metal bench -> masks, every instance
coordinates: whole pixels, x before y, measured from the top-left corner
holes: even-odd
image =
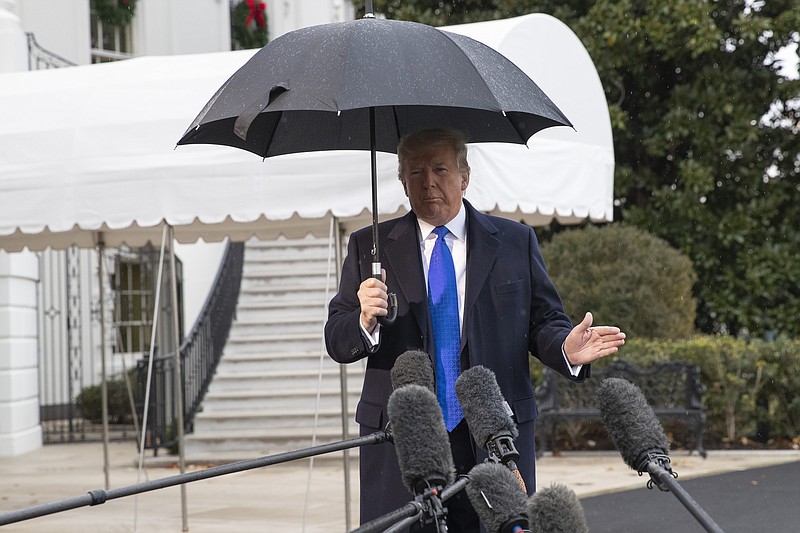
[[[704,459],[707,454],[703,444],[703,435],[707,418],[706,409],[702,402],[705,386],[701,383],[699,367],[685,362],[673,361],[655,364],[647,368],[639,368],[623,360],[617,360],[601,368],[593,368],[591,378],[582,383],[574,383],[548,368],[544,369],[544,378],[542,384],[534,388],[539,412],[536,431],[537,453],[539,458],[546,450],[548,440],[552,451],[557,451],[556,432],[558,424],[569,421],[601,421],[601,414],[595,399],[595,392],[602,379],[610,377],[624,378],[639,387],[660,421],[681,420],[687,423],[694,439],[692,450],[696,450]]]

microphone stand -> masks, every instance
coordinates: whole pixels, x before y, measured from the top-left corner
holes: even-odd
[[[349,533],[376,533],[385,531],[387,528],[402,520],[404,524],[409,519],[408,525],[421,518],[426,510],[427,502],[422,502],[422,496],[420,495],[406,505],[370,521]]]
[[[640,475],[646,470],[650,475],[651,479],[647,485],[650,490],[654,483],[661,491],[672,492],[676,497],[707,531],[711,533],[725,533],[722,529],[713,519],[676,480],[677,474],[672,471],[669,456],[658,452],[648,452],[638,470]]]
[[[502,464],[508,468],[515,476],[523,491],[527,492],[527,488],[516,463],[519,459],[520,455],[515,446],[513,438],[510,434],[501,434],[490,438],[484,446],[488,453],[488,457],[491,462]]]
[[[373,433],[365,436],[259,458],[236,462],[141,483],[108,490],[99,489],[90,491],[85,495],[59,500],[14,511],[0,513],[0,526],[77,508],[102,504],[109,500],[223,475],[262,467],[366,445],[379,444],[392,441],[391,429],[387,426],[386,430]]]
[[[419,513],[415,515],[398,522],[384,531],[383,533],[397,533],[403,530],[418,521],[422,519],[422,510]]]
[[[348,533],[376,533],[381,532],[388,533],[397,531],[412,524],[427,515],[437,520],[441,519],[436,528],[444,527],[444,531],[448,531],[445,523],[443,525],[445,512],[441,504],[465,488],[469,482],[468,476],[462,476],[456,482],[439,492],[439,488],[427,489],[406,505],[370,521],[351,531]]]

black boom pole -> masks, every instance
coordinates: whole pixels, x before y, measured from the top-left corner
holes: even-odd
[[[108,490],[99,489],[90,491],[84,495],[60,500],[0,514],[0,526],[48,515],[81,507],[98,505],[110,500],[205,479],[262,467],[365,445],[378,444],[391,441],[391,433],[387,430],[360,437],[255,459],[236,462],[150,481]]]

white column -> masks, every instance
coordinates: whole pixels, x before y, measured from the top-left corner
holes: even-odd
[[[29,452],[42,446],[42,433],[39,414],[37,339],[36,287],[38,279],[38,261],[35,254],[28,252],[10,254],[0,250],[0,456],[14,456]]]
[[[292,6],[293,2],[289,0],[274,0],[267,5],[268,29],[268,34],[270,41],[292,30],[297,29]]]
[[[355,11],[351,0],[307,0],[302,2],[294,0],[273,0],[267,3],[267,9],[270,41],[288,32],[314,25],[353,20]]]
[[[354,20],[355,12],[355,7],[350,0],[332,0],[331,4],[332,8],[332,22],[340,22]]]
[[[27,58],[27,40],[16,12],[14,0],[0,0],[0,72],[10,72],[23,71],[28,69]]]

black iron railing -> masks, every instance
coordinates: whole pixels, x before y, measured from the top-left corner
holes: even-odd
[[[35,38],[33,33],[27,31],[28,55],[28,70],[35,70],[75,66],[76,64],[60,56],[41,47]]]
[[[235,313],[242,276],[244,243],[229,243],[213,286],[206,300],[202,312],[180,347],[181,373],[183,379],[184,429],[187,433],[192,430],[194,419],[210,383],[223,351]],[[178,403],[175,388],[175,353],[154,356],[145,446],[158,453],[159,448],[173,448],[177,442],[177,423]],[[146,357],[137,363],[137,391],[136,395],[137,413],[141,422],[143,415],[149,358]]]

